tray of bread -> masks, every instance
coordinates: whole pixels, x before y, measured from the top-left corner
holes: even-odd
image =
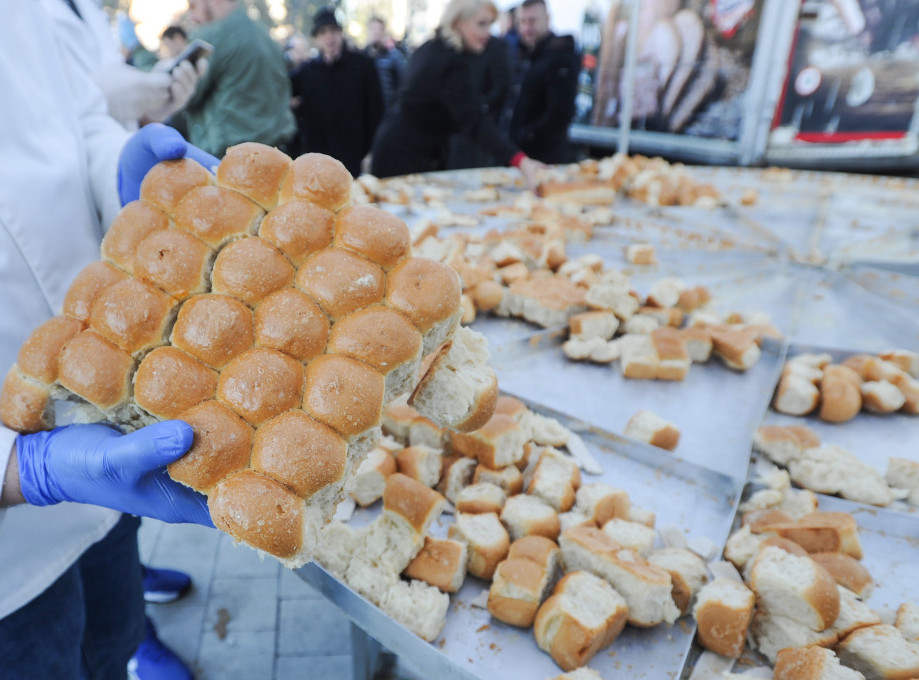
[[[405,655],[428,677],[493,678],[547,678],[588,664],[606,678],[626,669],[641,669],[650,677],[678,676],[692,644],[693,626],[685,609],[707,561],[717,554],[726,538],[740,486],[729,477],[674,457],[662,449],[622,437],[553,410],[503,395],[490,422],[468,435],[442,430],[404,405],[390,406],[384,419],[385,439],[357,472],[350,492],[359,507],[348,519],[326,528],[316,564],[302,568],[301,575],[316,585],[383,643]],[[401,600],[387,595],[387,585],[401,575],[408,580]],[[371,604],[406,627],[380,629],[372,622],[382,623]]]

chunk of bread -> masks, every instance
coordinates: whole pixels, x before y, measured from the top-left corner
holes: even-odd
[[[557,539],[560,529],[559,516],[553,508],[537,496],[523,494],[508,498],[500,512],[500,519],[507,529],[512,542],[525,536],[534,535],[543,536],[553,540]]]
[[[624,431],[625,436],[671,451],[675,449],[679,442],[680,430],[676,425],[664,419],[658,415],[648,410],[641,410],[631,417]]]
[[[710,333],[707,329],[700,327],[688,327],[680,329],[680,333],[686,345],[687,351],[692,362],[697,363],[704,363],[709,360],[712,352],[713,345]]]
[[[765,546],[753,561],[750,571],[750,585],[756,596],[757,605],[767,611],[793,619],[816,631],[822,631],[831,627],[839,612],[839,594],[835,583],[830,575],[812,559],[791,554],[775,546]]]
[[[903,407],[906,401],[906,397],[896,385],[886,380],[866,381],[861,384],[862,407],[868,411],[881,414],[893,413]]]
[[[743,571],[746,566],[756,555],[759,551],[760,546],[765,539],[765,535],[752,533],[750,525],[744,525],[729,536],[724,549],[724,557],[729,561],[739,570]]]
[[[650,564],[638,555],[619,546],[601,530],[581,527],[568,530],[560,538],[560,546],[565,567],[568,571],[584,570],[605,578],[624,597],[629,605],[629,624],[642,627],[650,627],[663,622],[672,623],[681,615],[671,596],[672,585],[669,573],[665,570]]]
[[[572,338],[576,338],[584,340],[591,338],[599,338],[603,340],[610,340],[615,334],[619,327],[619,320],[613,312],[607,311],[591,311],[572,316],[569,320],[569,330]]]
[[[458,457],[445,464],[445,468],[437,488],[450,502],[455,504],[462,489],[473,483],[474,475],[478,463],[474,458]]]
[[[901,604],[897,611],[895,625],[906,639],[913,643],[919,643],[919,607],[910,600]]]
[[[860,381],[855,373],[844,366],[831,365],[824,368],[824,374],[820,387],[820,405],[819,416],[822,420],[835,423],[847,422],[856,416],[862,407],[862,399],[859,385]]]
[[[628,493],[623,490],[604,483],[592,483],[582,485],[577,491],[576,495],[575,510],[590,518],[600,527],[613,518],[631,519],[631,505]]]
[[[697,594],[702,587],[708,580],[708,570],[704,561],[692,551],[684,548],[663,548],[652,552],[648,559],[649,563],[664,569],[671,575],[672,587],[672,596],[676,605],[682,614],[687,613],[694,602]]]
[[[467,486],[459,492],[455,505],[458,512],[471,514],[494,513],[500,513],[506,500],[506,494],[502,488],[486,482],[480,482]]]
[[[725,578],[717,578],[700,589],[693,610],[693,615],[698,625],[697,633],[699,642],[703,647],[723,656],[737,659],[743,651],[749,625],[753,614],[755,598],[753,593],[741,581]]]
[[[841,552],[858,559],[864,557],[858,534],[857,522],[851,514],[838,512],[815,511],[792,523],[780,523],[766,527],[765,531],[787,538],[801,545],[810,553],[821,552]]]
[[[320,531],[320,536],[316,551],[316,560],[332,573],[339,577],[343,577],[358,543],[359,533],[341,521],[333,521]]]
[[[360,506],[365,507],[377,501],[382,497],[386,481],[390,475],[396,472],[396,460],[388,450],[378,447],[371,451],[357,469],[350,485],[350,494]]]
[[[691,363],[691,358],[682,335],[676,328],[666,326],[652,331],[651,337],[659,362],[657,378],[661,380],[674,380],[679,381],[684,380],[688,373]]]
[[[864,676],[859,672],[841,665],[834,651],[820,647],[783,648],[777,653],[774,671],[774,680],[864,680]]]
[[[896,495],[877,469],[861,461],[851,453],[835,445],[825,444],[821,446],[805,450],[800,457],[790,463],[789,471],[793,480],[803,486],[817,492],[831,494],[838,494],[849,500],[881,506],[887,506],[896,499]]]
[[[852,632],[861,628],[877,625],[882,622],[880,616],[867,604],[859,599],[855,593],[841,586],[836,586],[840,596],[840,610],[836,620],[830,630],[834,632],[840,640],[844,638]]]
[[[919,378],[919,352],[902,349],[895,349],[886,351],[879,353],[879,357],[884,360],[894,364],[914,378]]]
[[[493,416],[482,428],[467,434],[453,433],[450,440],[453,450],[466,456],[477,459],[481,463],[493,469],[500,469],[516,463],[523,455],[523,448],[526,441],[524,431],[518,422],[509,416],[497,414]]]
[[[490,580],[498,564],[506,557],[510,542],[508,534],[496,513],[474,514],[456,513],[454,524],[449,527],[448,534],[449,538],[467,543],[469,552],[468,573],[484,580]]]
[[[919,647],[907,641],[896,627],[890,625],[882,624],[856,630],[839,643],[836,650],[840,660],[843,664],[862,673],[867,680],[906,680],[919,677]]]
[[[868,569],[852,556],[839,552],[821,552],[811,554],[812,559],[822,566],[832,576],[836,583],[855,593],[860,598],[867,599],[873,590],[874,582]]]
[[[564,670],[569,671],[584,665],[599,651],[612,643],[624,628],[628,615],[628,608],[624,598],[606,582],[590,573],[581,571],[568,574],[558,583],[552,596],[539,608],[534,625],[534,634],[539,647],[550,654],[557,664]]]
[[[713,345],[713,353],[721,359],[725,365],[734,370],[744,371],[749,369],[758,362],[761,355],[761,351],[757,343],[757,334],[754,329],[738,328],[728,325],[710,327]]]
[[[518,539],[511,544],[508,553],[508,559],[519,558],[532,560],[546,569],[547,573],[553,576],[560,570],[560,550],[555,542],[542,536],[531,535]]]
[[[505,623],[526,628],[532,625],[540,604],[547,594],[548,577],[545,568],[533,561],[523,558],[508,558],[497,565],[489,591],[487,607],[492,616]]]
[[[626,259],[630,264],[646,265],[657,264],[657,259],[654,245],[649,243],[628,244],[626,251]]]
[[[639,335],[631,334],[622,337],[619,341],[620,353],[620,363],[623,376],[627,378],[652,380],[657,378],[660,368],[660,362],[650,337],[646,335]]]
[[[750,636],[756,649],[774,664],[779,651],[786,648],[819,646],[828,648],[834,646],[839,638],[832,629],[819,632],[811,630],[808,626],[792,619],[757,608],[754,614],[750,629]]]
[[[580,471],[574,462],[553,449],[544,449],[538,459],[526,494],[539,497],[558,512],[564,512],[570,509],[574,504],[576,489],[580,484]]]
[[[888,483],[891,487],[904,488],[909,492],[908,501],[919,506],[919,461],[916,461],[892,456],[888,460],[888,466],[885,478]]]
[[[507,496],[512,496],[523,492],[524,483],[521,471],[514,465],[495,470],[483,465],[478,465],[475,469],[473,477],[473,483],[490,483],[503,489]]]
[[[468,549],[466,543],[447,539],[441,539],[425,536],[423,546],[419,552],[403,571],[403,575],[413,579],[423,581],[445,592],[457,592],[462,585],[466,574],[468,559]]]
[[[766,425],[756,428],[753,439],[753,450],[764,455],[778,465],[786,466],[792,461],[800,457],[805,449],[820,446],[819,436],[810,428],[803,426],[779,426]]]
[[[809,414],[817,408],[820,400],[820,390],[811,380],[794,373],[785,373],[780,381],[773,402],[773,408],[780,413],[799,416]]]
[[[481,334],[461,325],[456,329],[451,339],[437,353],[409,399],[409,404],[415,407],[421,414],[450,429],[466,432],[474,430],[484,425],[493,414],[497,396],[497,379],[493,369],[488,364],[489,353],[487,340]]]
[[[450,601],[449,596],[432,586],[417,580],[407,582],[398,580],[387,589],[380,605],[381,609],[396,621],[427,641],[434,641],[442,630],[446,622],[446,616]]]
[[[441,477],[443,459],[440,451],[425,445],[414,445],[402,449],[398,451],[395,458],[399,472],[418,481],[428,487],[432,488],[437,485]]]
[[[610,538],[621,546],[636,553],[644,558],[648,558],[652,551],[656,532],[651,528],[639,523],[619,518],[614,518],[603,524],[601,528]]]

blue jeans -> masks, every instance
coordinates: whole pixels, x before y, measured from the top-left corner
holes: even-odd
[[[106,537],[92,546],[47,590],[23,607],[0,621],[0,677],[6,680],[126,680],[126,664],[145,635],[143,590],[136,535],[141,520],[124,514]]]

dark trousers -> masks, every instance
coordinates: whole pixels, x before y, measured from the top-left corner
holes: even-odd
[[[136,517],[124,515],[106,537],[92,546],[56,581],[38,597],[0,621],[0,676],[5,680],[125,680],[127,663],[145,634],[142,579],[137,544],[137,531],[141,521]]]

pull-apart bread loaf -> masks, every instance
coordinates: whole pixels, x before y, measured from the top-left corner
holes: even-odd
[[[101,257],[77,275],[66,295],[61,315],[44,323],[25,341],[0,393],[0,420],[20,433],[54,427],[54,398],[75,402],[75,420],[112,422],[127,431],[164,419],[184,419],[195,431],[191,450],[168,468],[173,478],[207,495],[212,518],[219,528],[293,567],[305,563],[314,551],[321,527],[329,521],[349,479],[379,437],[382,411],[396,396],[412,393],[418,411],[444,427],[475,430],[491,417],[497,396],[484,338],[468,330],[455,335],[461,314],[458,274],[442,263],[411,256],[410,232],[402,220],[376,207],[350,207],[351,176],[338,160],[311,153],[294,160],[272,147],[247,143],[230,148],[214,175],[191,159],[163,162],[152,169],[141,184],[140,199],[124,207],[101,244]]]

